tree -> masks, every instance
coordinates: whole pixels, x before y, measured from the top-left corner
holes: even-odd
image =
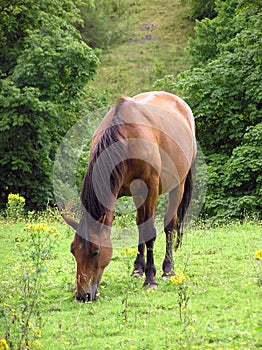
[[[192,69],[183,73],[178,77],[168,77],[157,83],[158,87],[167,88],[170,92],[181,92],[193,110],[196,119],[199,139],[205,153],[209,168],[209,184],[206,205],[206,213],[222,217],[231,213],[232,216],[242,216],[248,212],[261,214],[261,205],[257,199],[258,189],[261,179],[257,171],[260,163],[261,156],[258,150],[259,145],[253,145],[251,134],[261,138],[261,103],[262,91],[261,82],[262,60],[261,29],[261,7],[259,2],[243,0],[225,1],[217,0],[216,5],[218,15],[213,20],[205,19],[196,24],[196,39],[191,41],[190,52],[194,56]]]
[[[190,4],[192,9],[191,12],[192,10],[191,18],[194,20],[198,19],[199,20],[200,20],[206,17],[210,18],[214,18],[216,16],[215,1],[216,0],[182,0],[182,4]]]
[[[0,182],[0,207],[4,206],[8,193],[17,192],[26,197],[28,205],[32,208],[39,209],[45,207],[48,200],[52,201],[52,167],[57,143],[80,114],[83,104],[83,89],[86,84],[95,74],[98,64],[98,59],[93,50],[84,43],[74,25],[82,22],[75,1],[69,0],[40,1],[26,0],[16,0],[11,3],[0,1],[0,33],[1,37],[0,48],[0,160],[1,167]]]

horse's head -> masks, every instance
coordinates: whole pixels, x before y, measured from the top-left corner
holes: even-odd
[[[99,285],[104,269],[109,263],[111,259],[112,255],[112,248],[106,246],[91,242],[86,240],[76,233],[71,245],[71,251],[74,256],[76,260],[77,265],[76,284],[76,296],[77,300],[82,301],[91,301],[96,299]]]
[[[83,238],[83,235],[78,234],[80,225],[81,227],[81,222],[79,224],[69,217],[62,213],[62,216],[68,225],[74,228],[77,232],[71,244],[71,252],[74,256],[77,264],[76,285],[76,299],[80,301],[91,301],[96,299],[99,285],[104,269],[110,262],[112,255],[112,248],[108,231],[104,223],[104,218],[102,217],[96,225],[92,225],[89,227],[84,226],[85,231],[88,231],[88,239]],[[83,229],[83,226],[80,231],[80,233]]]

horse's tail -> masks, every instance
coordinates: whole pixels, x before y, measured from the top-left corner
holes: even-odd
[[[176,244],[175,248],[176,250],[181,246],[182,242],[183,233],[184,223],[185,216],[191,201],[193,190],[193,176],[195,168],[195,165],[193,164],[190,169],[187,175],[185,183],[183,197],[178,209],[178,216],[177,233],[177,237]]]

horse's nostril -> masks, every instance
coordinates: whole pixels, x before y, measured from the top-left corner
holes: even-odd
[[[88,302],[96,300],[97,294],[97,284],[93,284],[91,290],[87,292],[82,291],[82,293],[80,292],[76,292],[76,300],[82,302]]]
[[[76,295],[76,300],[80,302],[86,302],[87,300],[90,301],[87,299],[89,298],[82,295]]]

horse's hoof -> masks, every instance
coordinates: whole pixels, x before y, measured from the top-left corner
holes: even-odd
[[[132,277],[137,278],[143,277],[144,273],[142,270],[134,270],[131,275]]]
[[[172,270],[168,272],[164,272],[162,275],[162,277],[169,278],[175,275],[174,271]]]
[[[151,290],[156,289],[158,288],[158,284],[156,283],[144,283],[143,288],[144,289],[148,291]]]

